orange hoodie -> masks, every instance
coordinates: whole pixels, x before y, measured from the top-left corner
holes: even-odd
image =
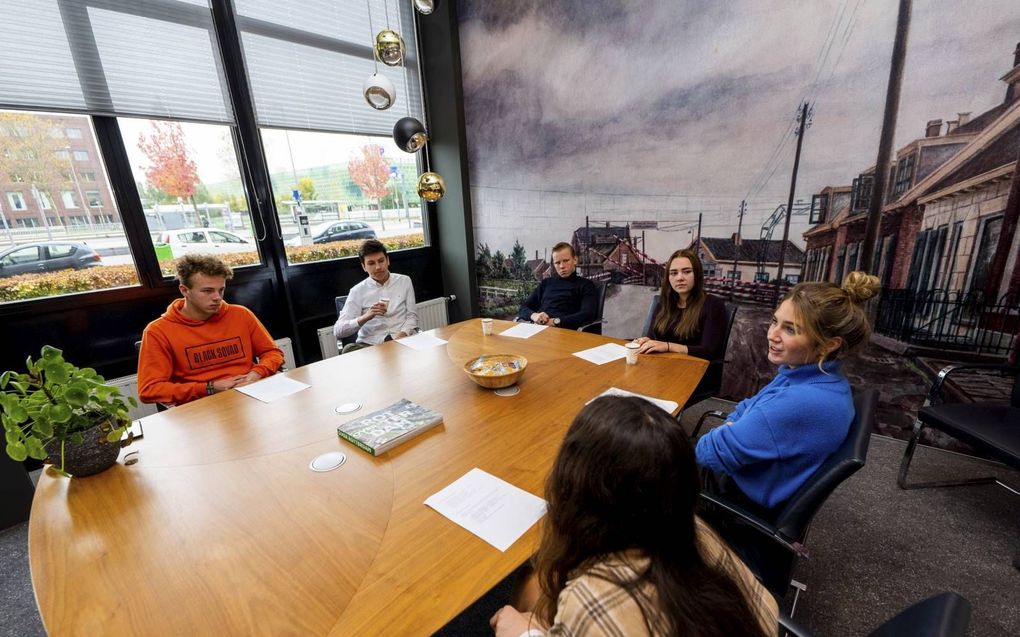
[[[182,404],[207,395],[206,385],[208,381],[246,374],[253,370],[265,377],[275,373],[284,361],[283,353],[275,344],[267,331],[250,310],[242,306],[222,302],[219,312],[205,321],[191,319],[180,312],[185,302],[183,297],[171,303],[163,315],[148,325],[143,333],[138,366],[138,391],[141,401],[147,403],[159,402],[171,404]]]

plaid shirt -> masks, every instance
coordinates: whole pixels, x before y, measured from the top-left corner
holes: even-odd
[[[598,575],[607,576],[621,580],[635,579],[647,568],[648,560],[643,557],[615,554],[568,582],[558,597],[557,612],[553,626],[545,633],[550,637],[633,637],[650,635],[640,606],[628,592]],[[714,564],[728,555],[739,578],[752,595],[752,603],[767,634],[778,634],[778,608],[775,600],[755,578],[749,569],[727,548],[707,525],[698,520],[698,528],[702,551],[708,561]],[[648,585],[641,591],[654,600],[654,590]]]

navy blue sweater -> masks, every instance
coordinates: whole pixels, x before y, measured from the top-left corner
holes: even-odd
[[[531,314],[538,312],[544,312],[552,318],[560,318],[560,327],[575,329],[596,320],[598,293],[593,282],[578,275],[576,271],[566,278],[555,275],[541,281],[519,310],[518,317],[524,320],[530,320]]]
[[[777,376],[755,395],[739,403],[727,419],[730,424],[717,427],[699,439],[695,450],[698,463],[719,473],[727,474],[750,499],[768,508],[773,508],[788,499],[845,440],[855,412],[849,383],[840,371],[839,361],[823,363],[823,372],[815,363],[794,367],[780,366]]]

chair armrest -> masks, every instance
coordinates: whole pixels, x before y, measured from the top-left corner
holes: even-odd
[[[797,623],[791,618],[781,611],[778,616],[778,621],[780,628],[780,636],[785,635],[796,637],[812,637],[810,633],[802,626]]]
[[[994,371],[1015,375],[1020,373],[1020,367],[1006,365],[1004,364],[951,364],[943,368],[938,374],[929,391],[924,404],[925,406],[932,405],[941,392],[945,382],[949,375],[959,371],[987,370]]]
[[[713,410],[703,413],[699,419],[691,435],[691,438],[696,438],[705,420],[710,417],[714,417],[720,419],[725,419],[727,413],[717,410]]]
[[[761,519],[733,504],[710,494],[703,492],[699,494],[702,499],[713,504],[731,516],[746,524],[760,533],[771,538],[774,542],[798,556],[807,559],[809,554],[806,548],[799,542],[791,541],[779,532],[777,528]]]
[[[581,332],[592,326],[599,324],[607,323],[606,319],[598,319],[588,323],[581,326],[577,328],[577,331]]]

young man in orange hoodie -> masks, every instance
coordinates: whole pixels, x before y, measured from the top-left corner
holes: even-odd
[[[182,298],[171,303],[164,314],[147,326],[143,334],[138,367],[138,393],[143,403],[157,402],[177,405],[250,383],[275,373],[285,358],[264,327],[251,311],[241,305],[230,305],[223,300],[226,281],[233,276],[232,270],[217,257],[202,255],[187,255],[177,261],[177,274]]]

